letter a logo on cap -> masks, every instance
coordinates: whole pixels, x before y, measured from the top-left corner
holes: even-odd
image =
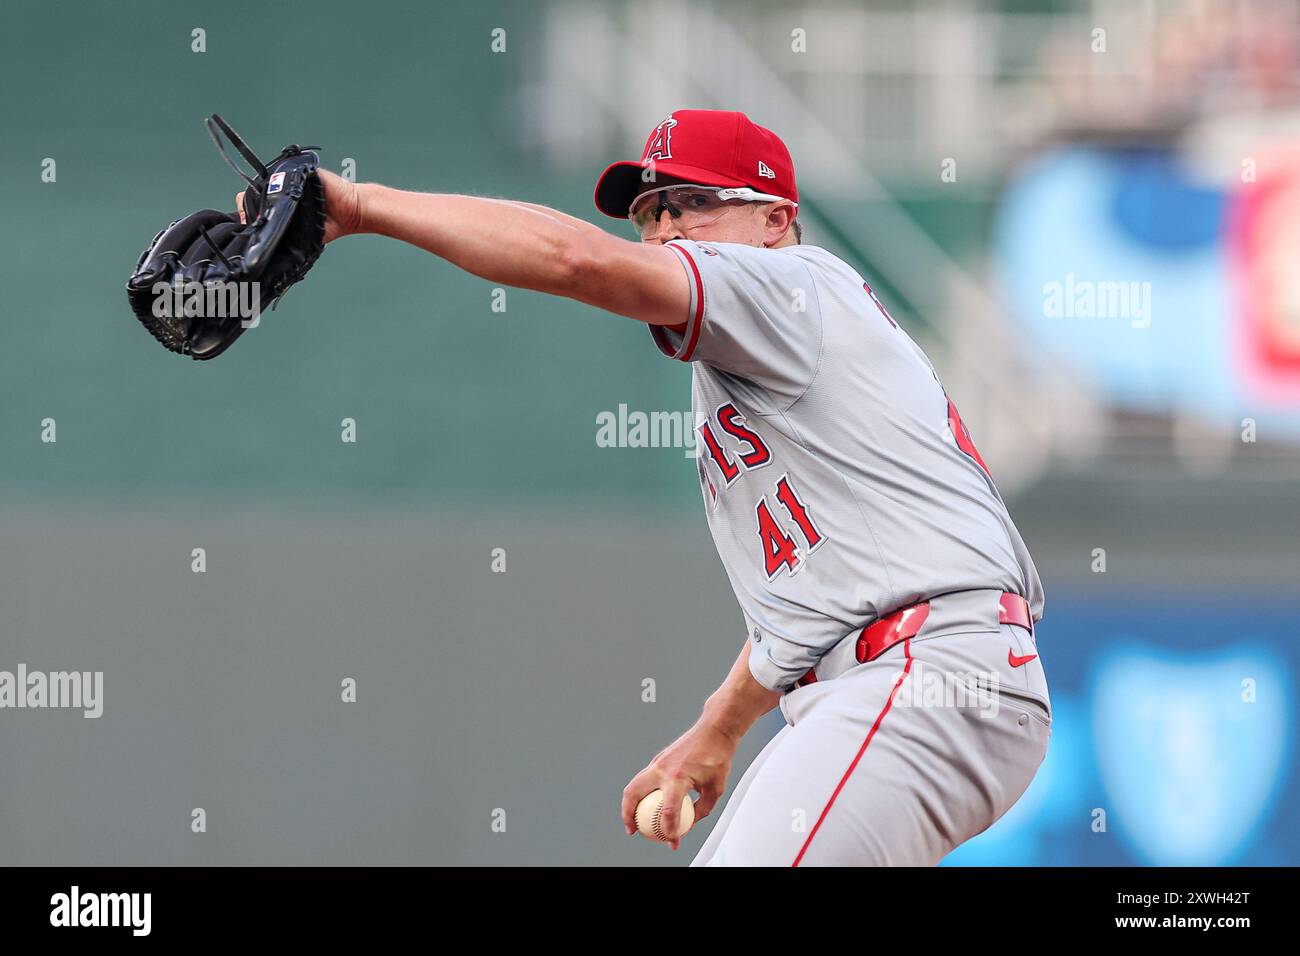
[[[653,129],[642,159],[642,163],[657,159],[668,159],[672,158],[671,147],[671,130],[679,121],[670,116]]]
[[[777,175],[764,162],[760,161],[758,163],[758,175],[761,177],[775,179]]]

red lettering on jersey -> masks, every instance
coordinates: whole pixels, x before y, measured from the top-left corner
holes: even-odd
[[[739,467],[727,457],[726,453],[715,436],[708,420],[705,420],[697,429],[711,457],[718,467],[727,486],[731,485],[740,473]]]
[[[788,481],[788,476],[783,475],[777,483],[777,498],[785,509],[798,525],[807,543],[809,553],[816,549],[824,539],[822,535],[813,522],[805,506]]]
[[[771,514],[765,497],[759,499],[756,509],[758,524],[757,528],[763,554],[766,574],[769,581],[773,579],[783,566],[792,573],[797,569],[799,562],[798,550],[792,538],[786,535]]]
[[[794,489],[787,475],[783,475],[776,484],[776,497],[799,528],[808,545],[806,552],[801,554],[792,536],[788,535],[776,521],[768,507],[766,496],[760,498],[756,506],[759,536],[763,553],[764,565],[768,580],[772,581],[781,568],[785,567],[793,575],[802,565],[806,555],[811,554],[825,539],[813,520],[807,508]]]
[[[717,410],[717,418],[721,426],[728,434],[750,445],[751,451],[742,455],[740,459],[747,469],[756,469],[768,463],[771,459],[771,453],[760,436],[745,425],[745,419],[732,403],[726,403]]]
[[[984,472],[991,478],[991,473],[974,444],[969,432],[963,422],[953,401],[948,397],[948,424],[959,449],[975,461]]]

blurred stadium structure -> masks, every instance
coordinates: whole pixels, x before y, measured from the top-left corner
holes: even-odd
[[[15,229],[0,244],[9,318],[1,326],[0,666],[104,668],[107,700],[101,721],[0,713],[0,765],[12,768],[0,806],[0,863],[681,863],[621,837],[613,811],[626,778],[686,725],[735,655],[740,619],[702,521],[693,465],[676,449],[596,447],[596,415],[620,407],[680,411],[689,405],[688,371],[657,357],[642,329],[570,304],[512,290],[498,315],[484,283],[376,238],[350,239],[226,358],[202,367],[161,354],[134,324],[120,286],[165,213],[220,202],[237,187],[203,135],[199,117],[216,108],[268,153],[292,139],[325,144],[324,161],[406,188],[519,196],[594,220],[590,188],[606,162],[638,153],[647,131],[674,107],[738,108],[785,137],[796,160],[808,237],[852,262],[928,349],[1004,492],[1044,576],[1049,602],[1039,636],[1056,707],[1052,749],[1038,781],[1007,819],[954,855],[951,863],[1300,863],[1294,718],[1300,703],[1300,270],[1300,6],[1275,2],[822,2],[795,10],[777,2],[317,2],[311,11],[244,0],[221,5],[138,0],[129,32],[118,6],[10,0],[0,29],[0,82],[5,88],[0,174]],[[288,39],[326,64],[291,118],[259,77]],[[356,710],[336,704],[340,674],[359,679]],[[187,813],[204,805],[213,831],[192,836]],[[509,833],[491,833],[485,821],[497,806],[510,811]],[[359,444],[339,446],[341,417],[357,418]],[[488,553],[507,549],[509,574],[488,574]],[[191,548],[210,552],[207,574],[190,573]],[[659,705],[640,702],[645,677],[659,681]],[[46,417],[59,421],[56,445],[36,439]],[[41,182],[44,159],[58,160],[58,182]],[[206,30],[207,52],[191,50],[193,28]]]
[[[1242,192],[1242,161],[1296,140],[1276,124],[1283,117],[1295,131],[1298,8],[1294,4],[1112,2],[1006,10],[975,0],[930,5],[827,3],[795,11],[776,3],[750,3],[741,17],[729,5],[656,4],[654,20],[676,25],[668,43],[647,42],[645,3],[563,2],[548,7],[540,69],[524,93],[526,137],[562,168],[587,166],[591,156],[625,153],[675,104],[723,108],[741,101],[795,144],[810,240],[831,247],[888,288],[923,339],[999,468],[999,483],[1012,492],[1054,468],[1084,473],[1134,465],[1169,478],[1169,470],[1218,471],[1232,457],[1258,477],[1277,477],[1300,463],[1295,424],[1300,398],[1283,403],[1284,438],[1267,427],[1253,444],[1240,441],[1241,418],[1275,411],[1232,402],[1209,406],[1171,394],[1145,408],[1118,403],[1075,350],[1062,348],[1061,336],[1024,337],[1015,308],[1042,309],[1041,299],[1007,303],[985,281],[990,262],[944,245],[919,225],[904,202],[983,201],[1017,187],[1023,167],[1082,143],[1107,156],[1162,156],[1167,172],[1228,195]],[[1177,293],[1156,285],[1154,322],[1169,328],[1233,327],[1250,319],[1221,296],[1189,304],[1207,315],[1187,314]],[[1300,353],[1297,309],[1286,303],[1276,333],[1292,364]],[[1049,218],[1058,207],[1026,211],[1046,234],[1079,233],[1088,221]],[[1172,211],[1145,194],[1133,217],[1161,216]],[[1210,242],[1189,222],[1184,236],[1163,237],[1167,243]],[[1178,370],[1191,384],[1202,370],[1181,365]],[[1134,335],[1125,347],[1142,351],[1145,336]],[[1107,234],[1094,239],[1121,242],[1134,235]],[[1065,278],[1049,272],[1020,282]],[[1183,281],[1164,269],[1164,283]]]

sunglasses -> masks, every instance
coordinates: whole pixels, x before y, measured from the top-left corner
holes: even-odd
[[[667,210],[672,218],[687,227],[707,224],[719,218],[727,207],[753,202],[780,201],[783,197],[758,192],[748,187],[714,187],[689,184],[679,184],[659,188],[642,193],[634,200],[629,211],[629,219],[638,235],[643,237],[659,220],[663,211]]]

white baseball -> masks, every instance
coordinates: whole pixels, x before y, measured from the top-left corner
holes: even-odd
[[[635,820],[638,831],[647,838],[661,842],[667,842],[670,838],[662,826],[662,819],[664,794],[662,790],[656,789],[647,794],[638,804],[635,811]],[[688,795],[683,795],[677,838],[683,837],[695,822],[694,804]]]

